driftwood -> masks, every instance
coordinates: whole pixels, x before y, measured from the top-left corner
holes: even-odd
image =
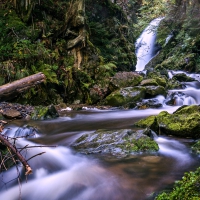
[[[0,86],[0,101],[5,100],[11,99],[14,98],[17,94],[21,93],[26,90],[39,84],[45,81],[45,75],[43,73],[39,72],[40,73],[34,74],[32,75],[21,79],[4,85]]]

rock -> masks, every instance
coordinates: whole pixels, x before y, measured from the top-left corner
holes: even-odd
[[[112,93],[108,96],[106,98],[106,104],[112,106],[122,106],[128,103],[132,102],[136,102],[144,98],[145,94],[145,88],[143,87],[128,87],[120,90],[118,90]]]
[[[147,79],[143,80],[140,84],[142,86],[158,86],[158,84],[155,79]]]
[[[167,111],[163,111],[156,116],[151,116],[141,120],[134,125],[136,125],[140,127],[149,127],[153,130],[158,134],[174,135],[174,136],[195,138],[200,138],[200,107],[197,105],[194,105],[190,106],[183,106],[175,112],[173,114],[169,114]],[[157,126],[158,128],[159,126],[159,132],[158,130]]]
[[[120,130],[114,130],[110,131],[104,130],[99,130],[93,133],[83,135],[75,141],[72,145],[75,149],[83,153],[89,154],[92,153],[103,153],[110,154],[116,156],[126,156],[136,152],[157,151],[158,151],[159,148],[157,143],[152,139],[143,133],[145,131],[141,130],[136,131],[129,129],[124,129]]]
[[[5,109],[5,111],[4,109],[2,113],[3,117],[5,117],[7,119],[18,119],[22,118],[22,116],[20,112],[14,109]]]
[[[109,88],[111,92],[118,89],[127,87],[131,87],[136,86],[142,81],[143,77],[140,75],[134,72],[119,72],[115,74],[116,75],[112,77],[110,83]]]
[[[188,76],[184,73],[177,73],[179,74],[175,74],[172,79],[176,80],[180,82],[190,82],[195,81],[195,79]]]
[[[136,108],[139,109],[155,108],[159,108],[162,107],[162,103],[160,103],[158,99],[150,99],[146,100],[141,100],[143,101],[136,104],[137,105]]]
[[[55,107],[51,105],[51,106],[46,107],[40,106],[35,107],[35,108],[33,112],[31,115],[31,119],[36,120],[42,120],[55,118],[59,117],[59,115]]]
[[[159,124],[158,124],[156,116],[150,116],[146,118],[139,121],[134,124],[136,126],[143,128],[148,128],[156,132],[157,134],[159,130]]]
[[[146,94],[150,95],[151,96],[161,95],[165,95],[166,93],[165,88],[162,86],[148,86],[144,87],[146,88]]]

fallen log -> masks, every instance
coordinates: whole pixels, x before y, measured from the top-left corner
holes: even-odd
[[[28,89],[33,87],[45,81],[45,75],[41,72],[39,72],[39,73],[31,75],[16,81],[0,86],[0,101],[8,100],[9,99],[13,99],[18,94],[23,92]]]

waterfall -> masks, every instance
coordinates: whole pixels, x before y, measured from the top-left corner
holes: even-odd
[[[157,18],[151,21],[150,23],[145,29],[137,40],[135,45],[136,47],[136,54],[137,58],[136,71],[142,71],[145,67],[146,64],[155,56],[158,51],[158,47],[156,44],[156,34],[157,28],[163,17],[161,18]]]

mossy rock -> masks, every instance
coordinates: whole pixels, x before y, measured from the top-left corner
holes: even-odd
[[[143,80],[140,84],[142,86],[158,86],[158,84],[156,80],[154,79],[147,79]]]
[[[89,154],[92,153],[103,153],[110,154],[114,156],[121,157],[127,156],[133,153],[140,152],[155,152],[159,150],[158,144],[150,137],[146,135],[146,130],[141,130],[135,131],[131,129],[124,129],[120,130],[98,130],[93,133],[83,135],[75,141],[72,145],[75,149],[83,153]]]
[[[165,95],[166,94],[166,90],[165,89],[163,86],[148,86],[144,87],[146,88],[146,94],[152,96],[161,95]]]
[[[112,92],[113,91],[117,89],[128,87],[130,87],[137,86],[143,79],[144,78],[140,75],[134,72],[119,72],[115,74],[116,75],[112,77],[110,83],[109,88]]]
[[[154,131],[157,132],[158,132],[159,128],[156,116],[150,116],[146,118],[139,121],[134,124],[136,126],[143,128],[149,128]]]
[[[167,83],[166,79],[162,77],[158,77],[157,76],[156,81],[158,84],[159,85],[165,87]]]
[[[189,106],[183,106],[177,110],[174,114],[170,114],[166,111],[164,111],[160,112],[157,116],[150,116],[135,123],[136,126],[144,128],[150,128],[158,134],[175,135],[173,136],[196,138],[194,139],[200,138],[200,107],[196,105],[193,105]]]
[[[180,82],[190,82],[195,81],[195,79],[186,75],[185,73],[177,73],[179,74],[175,74],[172,79],[177,80]]]
[[[181,112],[173,114],[170,114],[166,112],[161,112],[157,117],[157,119],[160,129],[161,132],[168,135],[173,135],[181,137],[185,137],[198,138],[200,137],[200,114],[199,112],[189,113]]]
[[[198,105],[192,105],[188,106],[184,105],[182,106],[176,110],[173,114],[183,114],[187,115],[192,114],[196,112],[200,112],[200,106]]]
[[[32,114],[31,115],[31,119],[36,120],[42,120],[55,118],[59,117],[59,115],[55,107],[51,105],[51,106],[46,107],[40,106],[36,106]]]
[[[112,93],[108,96],[106,98],[106,104],[112,106],[122,106],[128,103],[132,102],[136,102],[144,98],[145,94],[145,88],[143,87],[128,87],[120,90],[116,91]]]

